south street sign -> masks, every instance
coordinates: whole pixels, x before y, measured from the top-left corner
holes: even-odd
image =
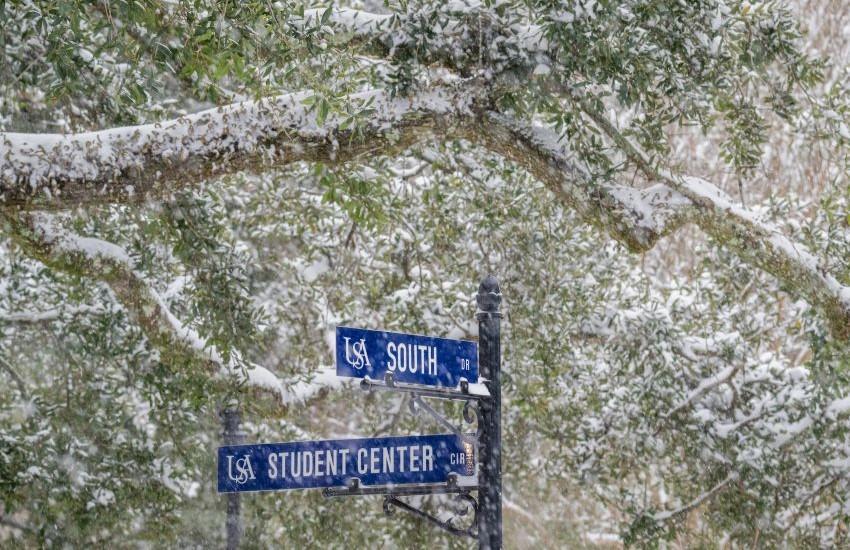
[[[341,376],[382,380],[388,372],[396,382],[456,388],[463,379],[472,383],[478,383],[478,348],[475,342],[345,327],[336,327],[336,375]]]
[[[335,487],[346,487],[354,477],[361,485],[380,486],[447,482],[451,474],[467,477],[476,475],[473,444],[454,434],[406,436],[373,438],[308,441],[218,447],[218,492],[223,493]]]

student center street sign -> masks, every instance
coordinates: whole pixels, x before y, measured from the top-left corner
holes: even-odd
[[[500,292],[497,280],[489,276],[480,284],[478,296],[479,343],[410,334],[345,327],[336,328],[336,376],[360,378],[362,389],[410,393],[412,406],[430,414],[451,433],[438,434],[254,444],[238,444],[237,420],[225,418],[226,445],[218,449],[218,492],[228,494],[228,548],[239,547],[239,493],[322,488],[326,497],[382,495],[387,514],[395,507],[408,511],[453,534],[478,538],[480,548],[501,549],[500,370]],[[466,527],[457,527],[452,520],[444,521],[398,498],[403,496],[454,493],[471,505],[474,520]],[[466,433],[438,413],[423,398],[464,400],[464,422],[477,424],[477,433]]]
[[[450,475],[475,477],[474,445],[453,434],[309,441],[219,447],[218,454],[219,466],[218,492],[263,491],[340,487],[347,487],[350,479],[356,479],[366,486],[386,486],[408,484],[447,483]]]

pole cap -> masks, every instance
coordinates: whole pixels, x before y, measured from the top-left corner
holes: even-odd
[[[480,312],[493,313],[498,312],[501,302],[502,297],[498,280],[493,275],[489,275],[480,282],[479,289],[477,296],[477,304]]]

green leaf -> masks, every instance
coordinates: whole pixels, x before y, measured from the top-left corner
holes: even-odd
[[[323,125],[330,110],[330,106],[326,99],[322,98],[319,103],[317,112],[316,119],[318,125]]]
[[[321,17],[321,24],[323,25],[327,25],[333,13],[333,5],[331,5],[324,11]]]

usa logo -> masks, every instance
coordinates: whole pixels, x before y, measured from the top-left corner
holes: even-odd
[[[255,476],[249,454],[245,454],[243,458],[238,458],[234,461],[234,455],[228,455],[228,476],[230,480],[240,485],[245,483],[250,480],[254,480]]]
[[[371,369],[371,365],[366,348],[365,339],[361,339],[351,345],[349,337],[344,337],[346,354],[345,355],[346,360],[351,367],[358,370],[362,369],[365,366]]]

